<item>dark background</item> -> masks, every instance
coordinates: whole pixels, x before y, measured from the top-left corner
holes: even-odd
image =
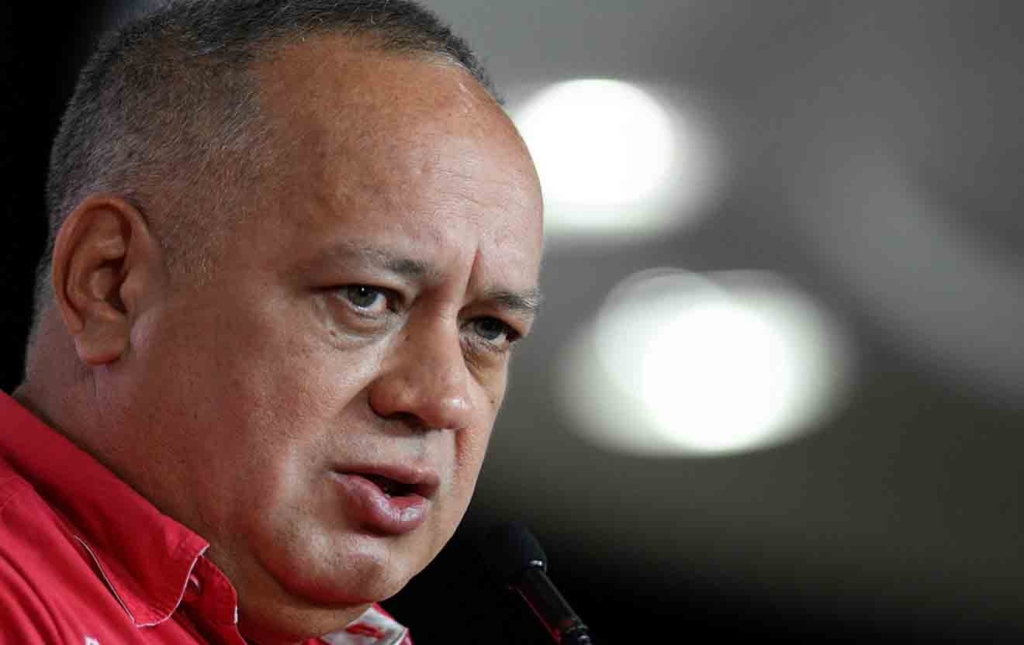
[[[519,86],[579,76],[610,76],[699,88],[727,108],[734,180],[702,226],[642,244],[550,249],[544,278],[548,304],[536,338],[515,364],[513,384],[470,515],[449,548],[389,606],[423,643],[543,642],[525,607],[486,580],[471,544],[483,529],[504,518],[529,522],[550,555],[552,576],[602,643],[678,642],[733,637],[796,641],[1012,641],[1024,637],[1020,592],[1024,580],[1022,482],[1020,300],[1024,293],[1020,181],[1024,158],[1024,52],[1021,4],[1012,2],[551,2],[486,3],[440,0],[428,3],[468,36],[512,99]],[[856,387],[844,408],[800,441],[753,453],[712,459],[642,458],[608,453],[580,439],[552,396],[553,355],[617,280],[653,265],[700,270],[755,268],[781,272],[813,294],[853,330],[859,367]],[[95,33],[122,7],[98,2],[52,8],[0,6],[0,169],[4,231],[0,238],[0,387],[9,392],[20,379],[33,271],[44,241],[43,193],[48,147],[80,62]],[[923,242],[870,237],[872,184],[850,182],[849,164],[866,156],[882,158],[943,206],[941,224],[1006,279],[998,285],[949,281],[962,272]],[[931,310],[911,297],[932,292],[945,306]]]

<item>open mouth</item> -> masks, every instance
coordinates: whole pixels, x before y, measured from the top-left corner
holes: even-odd
[[[438,476],[431,470],[391,465],[361,466],[357,465],[333,470],[342,510],[354,526],[360,526],[373,535],[401,535],[413,531],[425,522],[440,484]]]
[[[402,483],[384,476],[375,474],[361,474],[360,476],[375,484],[383,493],[389,497],[403,497],[418,494],[419,490],[419,486],[412,484]]]

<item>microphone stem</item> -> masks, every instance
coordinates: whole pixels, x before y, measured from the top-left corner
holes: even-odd
[[[554,642],[560,645],[592,645],[587,627],[571,608],[541,568],[532,566],[522,574],[521,583],[515,587],[548,630]]]

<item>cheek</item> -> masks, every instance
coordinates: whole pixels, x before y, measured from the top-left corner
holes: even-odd
[[[213,319],[189,329],[187,336],[173,339],[186,350],[174,353],[175,363],[167,366],[166,373],[183,375],[173,380],[187,383],[187,393],[173,398],[192,400],[193,431],[203,433],[203,443],[224,462],[257,462],[268,477],[292,477],[282,471],[290,457],[311,459],[326,436],[340,428],[342,411],[359,396],[378,361],[369,349],[345,353],[330,345],[314,323],[297,314],[298,307],[282,305],[261,310],[250,310],[229,318],[232,324]]]
[[[469,487],[467,496],[472,496],[472,491],[482,466],[493,428],[505,394],[507,381],[507,365],[500,370],[493,371],[488,379],[477,381],[478,387],[476,395],[476,422],[467,430],[459,432],[454,435],[457,469],[457,478],[460,485]]]
[[[336,346],[328,329],[309,303],[288,301],[266,311],[261,311],[239,338],[241,346],[236,348],[239,359],[234,365],[241,378],[248,380],[252,388],[287,411],[313,416],[326,413],[351,399],[371,378],[379,363],[376,348],[368,347],[342,349]]]
[[[458,521],[467,508],[474,491],[485,457],[493,425],[493,417],[487,425],[479,427],[475,430],[464,431],[455,436],[455,446],[456,468],[453,484],[455,488],[453,498],[458,507]]]
[[[334,435],[349,427],[352,407],[365,404],[360,402],[366,384],[372,376],[373,356],[342,355],[334,351],[292,339],[274,348],[266,347],[264,352],[253,355],[247,364],[240,366],[230,390],[223,395],[232,399],[239,414],[245,417],[244,425],[256,436],[249,437],[268,461],[283,461],[290,452],[308,462],[328,454],[327,446]]]

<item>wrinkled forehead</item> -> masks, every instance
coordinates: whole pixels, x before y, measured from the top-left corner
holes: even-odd
[[[413,139],[421,129],[457,129],[462,133],[489,134],[495,140],[507,139],[526,151],[517,132],[497,102],[484,87],[457,63],[443,56],[416,52],[405,53],[385,51],[364,38],[328,35],[281,47],[257,66],[256,71],[262,113],[282,132],[305,129],[307,136],[321,134],[327,128],[354,141],[377,138],[382,144],[400,134]]]
[[[283,47],[256,67],[260,112],[276,143],[286,156],[299,157],[321,156],[332,161],[357,159],[360,164],[380,162],[389,166],[400,161],[427,166],[443,152],[436,149],[439,136],[451,141],[453,147],[463,143],[462,155],[479,156],[485,151],[505,165],[506,172],[528,185],[537,179],[525,146],[514,125],[489,92],[459,65],[441,56],[388,52],[348,36],[323,36]]]
[[[396,224],[395,213],[408,213],[398,223],[407,228],[421,226],[425,230],[443,225],[460,227],[483,243],[521,249],[526,259],[539,261],[542,211],[539,185],[531,159],[513,124],[491,95],[469,73],[446,59],[395,54],[361,46],[341,37],[327,37],[285,48],[258,69],[261,111],[279,151],[273,174],[275,201],[298,206],[283,214],[296,226],[367,231]]]

